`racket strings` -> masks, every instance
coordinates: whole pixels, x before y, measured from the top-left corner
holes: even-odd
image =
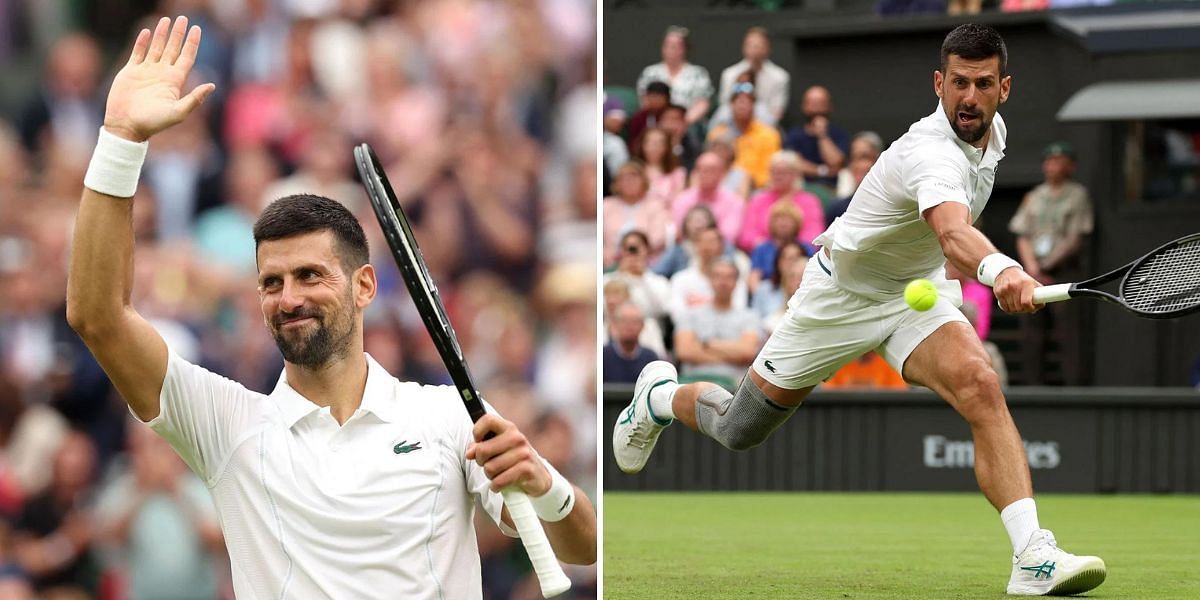
[[[1143,261],[1131,271],[1122,284],[1121,294],[1128,305],[1133,309],[1149,313],[1169,313],[1200,306],[1200,237],[1171,247]]]

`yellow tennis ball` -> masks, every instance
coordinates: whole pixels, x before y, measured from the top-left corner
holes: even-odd
[[[905,300],[909,307],[917,311],[926,311],[932,308],[937,301],[937,292],[936,288],[932,282],[926,279],[917,279],[912,281],[906,286],[904,294]]]

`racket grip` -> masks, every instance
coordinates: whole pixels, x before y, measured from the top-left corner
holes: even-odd
[[[1033,293],[1033,302],[1039,304],[1045,304],[1067,300],[1071,298],[1070,293],[1070,288],[1072,284],[1067,283],[1036,287]]]
[[[561,594],[570,588],[571,582],[562,569],[545,534],[541,524],[527,495],[518,489],[506,488],[501,491],[506,506],[528,555],[539,582],[543,596],[549,598]]]

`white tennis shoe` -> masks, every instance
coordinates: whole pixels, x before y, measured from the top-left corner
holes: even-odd
[[[1092,590],[1103,583],[1107,573],[1104,561],[1097,556],[1076,556],[1058,548],[1053,533],[1042,528],[1033,533],[1027,546],[1019,556],[1014,557],[1012,572],[1006,593],[1013,595],[1072,595]]]
[[[662,430],[673,422],[673,419],[661,419],[652,414],[649,404],[650,391],[664,384],[677,383],[678,378],[675,365],[664,361],[655,361],[646,365],[641,372],[635,384],[633,397],[626,409],[622,411],[613,431],[613,453],[619,468],[626,473],[638,473],[645,466]]]

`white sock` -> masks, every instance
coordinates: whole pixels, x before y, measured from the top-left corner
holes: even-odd
[[[1013,547],[1013,554],[1018,555],[1025,549],[1033,532],[1040,529],[1035,502],[1032,498],[1023,498],[1012,503],[1003,509],[1000,514],[1003,523],[1006,529]]]
[[[662,420],[675,418],[672,406],[673,397],[675,392],[678,388],[679,384],[671,382],[660,385],[652,390],[649,395],[649,404],[652,416]]]

